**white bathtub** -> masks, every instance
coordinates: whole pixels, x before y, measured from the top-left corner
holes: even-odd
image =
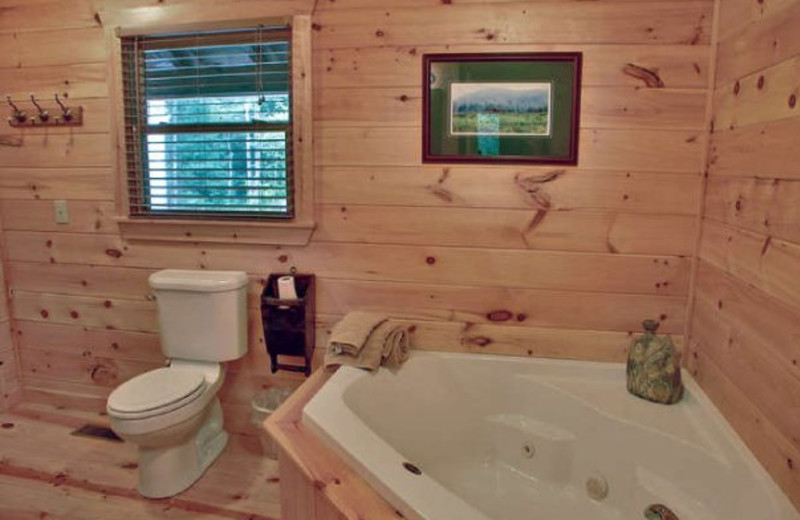
[[[626,392],[624,364],[510,358],[467,354],[416,353],[396,374],[383,369],[375,374],[342,367],[305,407],[302,421],[357,469],[380,494],[407,518],[415,520],[644,520],[644,508],[653,503],[664,503],[683,520],[785,520],[800,516],[685,371],[686,394],[682,402],[673,406],[653,404],[631,396]],[[608,494],[603,500],[589,498],[586,483],[591,479],[607,482]],[[411,463],[422,472],[415,474],[403,464]]]

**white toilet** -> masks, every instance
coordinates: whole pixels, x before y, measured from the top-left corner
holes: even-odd
[[[224,368],[221,362],[241,358],[247,351],[247,292],[248,278],[244,272],[219,271],[163,270],[150,275],[149,282],[157,303],[161,345],[167,359],[168,366],[136,376],[115,389],[108,398],[107,409],[112,429],[122,438],[138,445],[138,491],[146,497],[159,498],[175,495],[191,486],[224,449],[229,437],[224,430],[220,404],[216,395],[224,380]]]

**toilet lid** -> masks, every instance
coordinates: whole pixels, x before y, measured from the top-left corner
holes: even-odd
[[[199,371],[173,368],[161,368],[137,376],[126,382],[112,392],[108,400],[108,407],[115,411],[123,413],[136,413],[177,408],[195,399],[202,391],[205,378]]]

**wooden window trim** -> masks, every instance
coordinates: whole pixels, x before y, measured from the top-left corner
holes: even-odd
[[[116,190],[117,222],[121,236],[127,240],[258,244],[273,245],[307,245],[316,227],[314,208],[313,121],[311,34],[311,16],[303,14],[291,16],[293,58],[291,75],[292,79],[293,140],[295,197],[295,218],[283,221],[212,220],[203,218],[189,219],[130,218],[125,163],[124,123],[121,52],[119,36],[140,31],[155,34],[187,30],[212,30],[220,27],[214,24],[183,26],[165,26],[130,29],[116,28],[107,35],[112,72],[110,85],[116,119],[112,126],[114,149],[116,156]],[[243,20],[238,25],[263,23],[265,20]]]

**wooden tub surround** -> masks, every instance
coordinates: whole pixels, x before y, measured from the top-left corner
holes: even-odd
[[[265,423],[265,427],[275,441],[278,451],[279,472],[281,484],[281,508],[283,520],[381,520],[395,520],[402,515],[375,491],[340,457],[327,447],[310,431],[302,425],[302,409],[335,372],[319,368]]]

